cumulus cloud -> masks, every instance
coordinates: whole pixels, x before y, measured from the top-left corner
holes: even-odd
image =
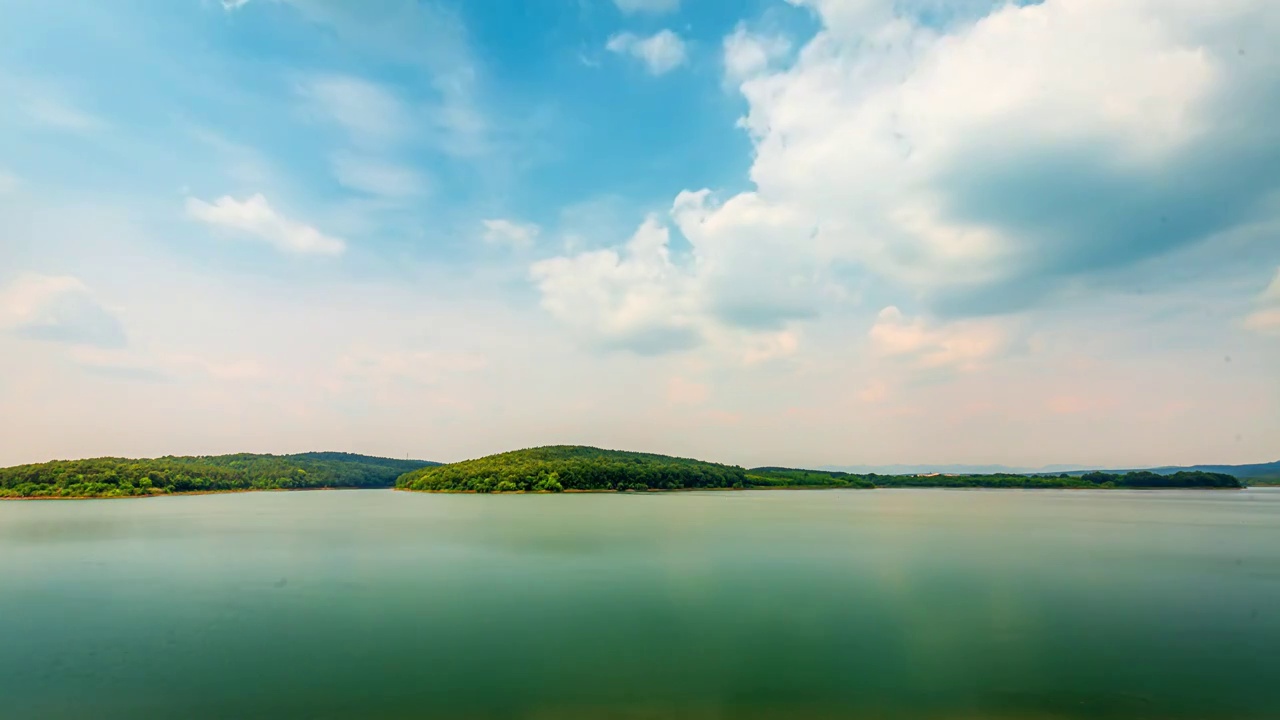
[[[791,44],[785,37],[764,35],[752,33],[743,24],[739,24],[733,33],[725,38],[723,43],[724,65],[726,79],[733,82],[740,82],[769,70],[774,64],[790,52]]]
[[[620,348],[648,354],[691,348],[702,340],[690,289],[691,276],[673,263],[669,251],[669,230],[655,218],[649,218],[622,248],[600,250],[539,261],[531,267],[531,275],[542,294],[542,306],[553,316],[577,332],[589,343],[608,348]]]
[[[98,301],[91,290],[78,278],[71,276],[57,276],[28,273],[18,277],[9,287],[0,292],[0,327],[20,336],[47,341],[118,349],[126,344],[126,335],[120,322],[114,314]]]
[[[1280,49],[1268,40],[1280,29],[1280,5],[1244,0],[1215,4],[1145,0],[1050,0],[1037,4],[962,3],[812,0],[824,28],[789,60],[785,41],[736,28],[725,41],[725,69],[749,105],[741,123],[755,146],[751,190],[721,201],[705,190],[679,194],[670,216],[690,247],[677,258],[663,254],[658,275],[617,271],[634,266],[626,252],[560,258],[568,267],[600,262],[616,295],[631,281],[650,306],[677,307],[680,328],[721,326],[773,333],[820,313],[835,296],[863,298],[871,291],[882,306],[906,295],[942,329],[953,319],[1022,311],[1062,288],[1219,235],[1266,213],[1263,201],[1280,188],[1280,127],[1271,120],[1280,107]],[[922,321],[882,318],[880,334],[922,332]],[[923,353],[925,365],[962,352],[958,338],[943,352]],[[638,38],[618,36],[610,49],[633,52]]]
[[[653,76],[663,75],[684,64],[688,58],[685,44],[680,36],[668,29],[664,29],[651,36],[646,37],[627,32],[614,35],[607,42],[606,49],[615,53],[632,56],[642,61]]]
[[[670,251],[670,228],[655,215],[646,220],[624,247],[561,256],[534,264],[533,275],[552,314],[600,343],[651,352],[686,349],[715,335],[722,345],[747,345],[741,356],[748,365],[794,353],[797,337],[787,324],[815,316],[823,280],[812,251],[813,228],[786,207],[770,205],[751,193],[739,194],[721,205],[708,190],[681,193],[671,207],[670,218],[692,250],[675,258]]]
[[[708,190],[682,193],[675,200],[671,213],[676,224],[693,248],[694,260],[691,271],[697,276],[697,301],[710,315],[731,326],[762,330],[777,330],[787,321],[813,317],[816,313],[819,267],[813,224],[789,207],[767,202],[755,193],[742,193],[721,204],[716,202]]]
[[[912,3],[813,1],[824,27],[788,68],[743,79],[740,87],[751,108],[743,121],[758,150],[751,174],[761,197],[814,218],[826,251],[924,294],[936,311],[957,314],[1005,311],[1027,306],[1065,278],[1129,264],[1211,236],[1250,219],[1260,200],[1280,186],[1280,130],[1270,119],[1280,107],[1280,50],[1266,39],[1280,30],[1280,5],[1247,0],[1211,4],[1149,0],[1048,0],[1037,5],[1002,5],[981,19],[958,22],[939,33],[903,10]]]
[[[625,14],[645,13],[656,14],[664,14],[677,11],[680,7],[680,0],[614,0],[616,7]]]
[[[204,223],[267,243],[284,252],[302,254],[339,255],[346,250],[346,241],[326,235],[314,227],[288,218],[274,210],[263,195],[256,194],[241,202],[230,196],[224,196],[210,203],[194,198],[187,198],[186,209],[189,216]]]

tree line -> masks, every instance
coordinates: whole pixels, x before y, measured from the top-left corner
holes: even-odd
[[[0,497],[115,497],[215,491],[326,488],[398,488],[417,491],[478,493],[830,487],[834,488],[1240,488],[1243,484],[1232,475],[1203,471],[1181,471],[1167,475],[1148,471],[1045,475],[990,474],[982,475],[879,475],[769,467],[746,470],[741,467],[654,454],[617,451],[581,446],[550,446],[509,452],[447,465],[333,452],[304,453],[291,455],[238,454],[214,456],[169,456],[152,459],[96,458],[0,468]]]
[[[402,473],[424,466],[423,462],[370,457],[345,453],[304,453],[293,455],[238,454],[215,456],[168,456],[154,459],[104,458],[51,462],[0,468],[0,497],[101,497],[142,496],[174,493],[245,490],[328,488],[389,488]]]
[[[1240,480],[1229,474],[1200,471],[1181,471],[1170,474],[1161,474],[1145,471],[1122,473],[1092,472],[1081,475],[1059,474],[1055,475],[985,474],[978,475],[940,474],[916,475],[858,475],[840,472],[802,471],[777,468],[760,468],[749,471],[751,477],[766,480],[775,486],[791,481],[791,486],[834,486],[900,488],[1009,488],[1040,489],[1108,489],[1119,488],[1142,489],[1177,488],[1239,488],[1243,486]]]

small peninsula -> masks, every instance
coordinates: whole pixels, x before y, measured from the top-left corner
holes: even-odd
[[[702,489],[836,488],[855,489],[896,488],[1084,489],[1242,488],[1245,483],[1231,474],[1201,470],[1104,472],[1045,474],[919,474],[885,475],[773,467],[752,468],[656,454],[563,445],[523,449],[449,464],[385,458],[338,452],[315,452],[286,455],[253,454],[165,457],[150,459],[103,458],[55,461],[0,469],[0,499],[133,497],[235,491],[340,488],[394,488],[411,491],[465,493],[532,493],[662,491]]]

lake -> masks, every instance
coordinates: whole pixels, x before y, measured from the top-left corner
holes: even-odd
[[[1241,491],[777,491],[499,496],[426,495],[377,490],[234,494],[143,499],[0,503],[0,718],[561,718],[696,719],[919,718],[940,720],[1086,718],[1280,718],[1280,489]]]

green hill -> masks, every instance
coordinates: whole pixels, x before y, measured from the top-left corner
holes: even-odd
[[[329,488],[391,488],[399,475],[434,463],[331,452],[313,452],[289,455],[241,454],[213,456],[169,456],[152,459],[102,458],[41,463],[0,469],[0,497],[100,497],[143,496],[175,493],[243,490]]]
[[[503,453],[461,462],[419,469],[402,476],[396,483],[398,489],[435,492],[525,492],[667,490],[699,488],[742,488],[748,486],[746,471],[739,467],[653,454],[618,451],[579,446],[548,446]]]

